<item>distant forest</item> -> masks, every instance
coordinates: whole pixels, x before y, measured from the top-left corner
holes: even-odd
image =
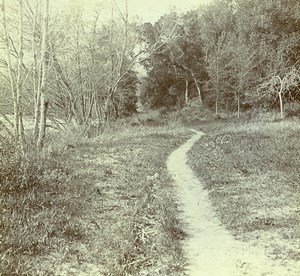
[[[299,91],[300,79],[299,69],[300,55],[300,5],[299,1],[274,0],[270,1],[262,0],[243,0],[239,1],[217,1],[212,5],[180,15],[173,13],[165,15],[154,25],[144,23],[143,38],[149,49],[158,42],[167,41],[157,52],[144,62],[147,72],[147,76],[141,80],[141,98],[143,102],[149,101],[151,107],[179,105],[183,106],[192,98],[198,98],[200,103],[212,108],[217,114],[220,109],[233,111],[237,112],[255,107],[261,107],[269,109],[281,109],[284,117],[284,108],[289,112],[299,111],[299,105],[300,95]]]
[[[153,24],[129,21],[130,11],[125,0],[123,9],[113,5],[110,20],[101,18],[101,13],[95,11],[93,19],[88,21],[80,14],[55,14],[48,11],[52,1],[1,1],[1,34],[0,38],[1,54],[0,60],[1,72],[0,102],[1,113],[15,113],[15,127],[21,124],[20,115],[31,115],[35,118],[37,134],[39,122],[43,121],[48,116],[56,116],[67,121],[73,120],[80,124],[102,124],[137,112],[138,106],[156,109],[163,107],[169,109],[182,107],[192,100],[212,109],[217,113],[221,110],[235,111],[239,115],[242,111],[257,107],[278,110],[282,116],[300,113],[300,2],[296,0],[219,0],[210,5],[180,14],[173,12],[166,14]]]

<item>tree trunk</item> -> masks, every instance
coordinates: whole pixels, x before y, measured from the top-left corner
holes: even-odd
[[[0,119],[0,125],[1,129],[5,131],[10,137],[14,139],[15,137],[14,138],[14,134],[15,133],[11,132],[10,128],[5,125],[5,123],[3,123]]]
[[[47,116],[48,102],[45,97],[45,93],[42,93],[41,96],[41,113],[39,127],[39,134],[37,142],[37,146],[39,150],[40,149],[44,146],[44,141],[46,133],[46,124]]]
[[[116,51],[117,51],[114,47],[113,42],[112,44],[114,34],[113,29],[114,15],[112,6],[111,14],[110,37],[109,41],[110,45],[111,69],[111,81],[110,86],[109,93],[107,97],[104,109],[104,118],[105,122],[109,122],[114,113],[115,117],[118,117],[118,107],[117,109],[114,102],[115,94],[118,90],[119,85],[121,81],[124,77],[126,72],[132,67],[134,63],[133,63],[124,70],[124,64],[128,42],[128,4],[127,0],[125,0],[125,12],[123,15],[120,11],[118,7],[117,8],[121,17],[124,22],[123,37],[123,42],[121,51],[116,56]],[[117,6],[116,2],[113,3]]]
[[[215,113],[217,116],[218,112],[218,97],[216,97],[215,106]]]
[[[187,106],[189,99],[189,86],[188,79],[186,76],[185,89],[186,87],[185,92],[185,103]]]
[[[43,18],[43,22],[41,54],[41,81],[39,85],[40,85],[40,109],[41,113],[40,116],[39,131],[38,135],[37,144],[38,149],[41,149],[43,147],[46,130],[46,116],[48,105],[48,101],[46,98],[46,84],[48,61],[48,33],[49,11],[49,0],[45,0],[44,7]]]
[[[90,98],[89,101],[89,108],[86,115],[84,125],[87,124],[87,123],[92,116],[92,112],[94,103],[94,99],[95,99],[94,95],[92,95],[88,98]]]
[[[7,21],[6,17],[5,2],[6,1],[2,0],[1,9],[3,17],[4,37],[5,44],[6,48],[7,60],[7,66],[12,96],[13,100],[14,114],[14,135],[17,143],[18,141],[19,143],[19,111],[17,95],[13,73],[12,67],[11,56],[11,48],[9,40],[9,36],[7,31],[7,27],[6,23]]]
[[[219,59],[218,57],[219,51],[216,56],[216,97],[215,110],[216,116],[218,113],[218,108],[219,108],[218,106],[219,102],[218,104],[219,98],[219,86],[220,88],[219,83]]]
[[[75,117],[76,122],[80,125],[84,124],[83,123],[83,117],[79,109],[78,109],[76,104],[78,100],[78,94],[76,98],[74,96],[70,82],[69,82],[64,74],[60,64],[54,52],[54,50],[52,50],[53,65],[56,72],[59,78],[62,83],[62,86],[65,88],[68,95],[70,104],[70,108],[72,112]]]
[[[280,105],[280,111],[281,119],[284,119],[284,114],[283,99],[284,86],[285,86],[284,84],[286,80],[282,80],[279,76],[278,80],[279,78],[280,85],[280,89],[278,93]]]
[[[124,62],[125,54],[127,46],[128,38],[128,5],[127,0],[125,0],[125,15],[123,16],[122,17],[124,21],[124,36],[122,52],[121,54],[119,66],[119,74],[118,79],[122,74],[123,70],[123,66]]]
[[[202,105],[202,99],[201,90],[198,82],[194,77],[194,81],[197,89],[199,101],[200,105]]]
[[[103,121],[102,115],[101,104],[100,106],[99,96],[98,98],[96,94],[94,95],[95,99],[94,101],[95,103],[95,111],[97,115],[98,123],[98,131],[99,131]]]
[[[105,122],[109,122],[111,117],[111,110],[113,99],[112,101],[113,93],[114,92],[110,91],[108,96],[107,96],[104,108],[104,118]]]
[[[33,16],[32,37],[31,44],[32,50],[31,48],[34,65],[32,77],[33,88],[34,96],[34,133],[33,131],[35,141],[37,141],[38,137],[38,131],[40,116],[40,99],[39,80],[40,78],[39,73],[40,71],[38,67],[37,56],[35,39],[36,29],[36,24],[38,9],[38,3],[36,1],[35,11],[33,12]]]
[[[24,150],[24,146],[25,140],[24,133],[24,129],[21,108],[22,110],[21,98],[23,82],[22,78],[23,72],[22,67],[23,69],[23,58],[24,54],[23,49],[24,44],[23,35],[23,1],[21,0],[19,2],[19,20],[20,18],[19,27],[19,49],[18,66],[17,75],[16,94],[17,110],[18,114],[17,119],[19,120],[18,125],[18,132],[20,137],[19,139],[19,143],[22,153]]]
[[[284,119],[284,114],[283,99],[282,94],[282,90],[281,88],[279,93],[278,93],[280,105],[280,113],[281,119]]]
[[[237,95],[237,117],[240,118],[240,97],[241,96]]]
[[[37,89],[36,87],[35,102],[34,120],[34,138],[36,142],[38,139],[39,128],[40,116],[41,98],[40,88],[40,84],[39,83]]]
[[[81,109],[82,119],[82,120],[86,120],[86,107],[84,93],[83,85],[82,68],[81,62],[80,47],[80,27],[78,22],[77,32],[76,43],[76,55],[78,71],[78,78],[80,90]]]

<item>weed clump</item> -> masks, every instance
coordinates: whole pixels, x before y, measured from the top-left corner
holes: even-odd
[[[20,172],[21,159],[19,155],[18,155],[13,143],[7,139],[1,141],[0,148],[0,174],[1,192],[9,191],[13,188],[11,187],[16,185],[15,184],[20,182],[20,177],[19,170]]]
[[[22,273],[32,269],[32,263],[28,261],[32,257],[45,253],[48,249],[51,236],[56,235],[59,231],[57,224],[52,222],[59,216],[58,210],[54,208],[57,193],[67,178],[68,172],[58,160],[54,160],[47,156],[28,149],[24,154],[20,154],[13,141],[7,140],[1,142],[0,147],[0,206],[1,220],[0,224],[1,236],[0,250],[1,258],[1,271],[3,275],[13,275]]]
[[[45,185],[51,183],[49,182],[58,184],[64,181],[67,173],[60,162],[56,159],[52,159],[50,156],[42,154],[33,150],[27,149],[25,153],[21,154],[13,141],[7,140],[0,143],[0,184],[1,182],[0,191],[3,195],[8,194],[12,194],[25,192],[33,188],[36,188],[40,185]]]

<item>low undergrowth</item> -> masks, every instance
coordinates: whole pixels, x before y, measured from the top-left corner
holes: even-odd
[[[283,262],[291,260],[300,261],[300,147],[299,141],[300,133],[299,121],[279,121],[281,122],[263,123],[258,124],[252,123],[213,123],[208,126],[202,126],[202,130],[207,133],[195,146],[189,154],[190,164],[201,179],[210,196],[213,206],[224,225],[239,239],[264,246],[268,255],[272,258],[279,259]]]
[[[0,246],[1,262],[1,275],[183,275],[184,258],[181,251],[180,243],[183,233],[180,223],[176,217],[177,209],[173,197],[172,182],[166,171],[165,162],[168,155],[189,135],[182,128],[158,127],[154,128],[139,126],[108,131],[100,136],[90,139],[72,138],[70,133],[52,138],[51,143],[40,156],[30,152],[23,161],[18,158],[12,147],[2,145],[0,173],[1,187],[1,242]]]

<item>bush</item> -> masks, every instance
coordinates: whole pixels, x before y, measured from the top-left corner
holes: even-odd
[[[287,103],[285,106],[285,112],[287,117],[300,117],[300,102],[290,102],[292,103]]]
[[[58,204],[53,203],[56,199],[58,191],[63,190],[66,182],[67,172],[63,167],[58,159],[51,158],[51,155],[28,149],[24,154],[20,154],[13,141],[7,139],[0,142],[0,213],[1,217],[0,226],[1,237],[0,250],[0,259],[1,275],[17,275],[22,274],[26,275],[25,271],[30,269],[28,260],[33,256],[41,254],[46,250],[49,245],[50,236],[56,234],[60,228],[52,222],[58,217],[60,210],[58,207],[56,212],[53,208]]]
[[[61,164],[56,160],[51,158],[51,156],[37,152],[31,149],[27,150],[24,155],[21,155],[13,141],[7,139],[1,142],[0,147],[0,184],[1,182],[0,191],[1,195],[18,193],[23,192],[39,185],[46,184],[55,182],[60,183],[65,179],[66,173]]]
[[[0,173],[1,193],[11,190],[12,185],[13,186],[17,186],[21,181],[20,174],[21,160],[13,142],[8,139],[3,140],[5,141],[1,141],[0,146]]]

